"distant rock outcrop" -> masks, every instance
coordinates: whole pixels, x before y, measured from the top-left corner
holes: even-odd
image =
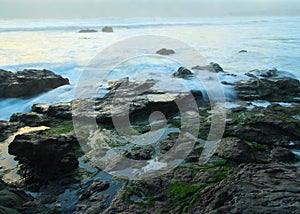
[[[106,26],[102,28],[102,32],[111,33],[113,32],[113,28],[108,26]]]
[[[20,71],[14,73],[10,71],[2,70],[0,68],[0,98],[11,98],[26,97],[35,95],[70,83],[68,79],[56,74],[51,71],[45,69],[43,70],[37,70],[33,69]]]
[[[168,55],[175,54],[175,51],[171,49],[170,49],[163,48],[159,50],[155,53],[157,54],[164,55]]]
[[[80,33],[95,33],[99,31],[92,29],[84,29],[77,32]]]
[[[240,50],[239,53],[247,53],[249,51],[245,50]]]

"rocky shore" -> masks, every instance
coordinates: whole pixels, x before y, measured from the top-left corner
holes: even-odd
[[[0,98],[11,98],[26,97],[33,96],[40,93],[45,92],[50,90],[70,83],[68,79],[56,74],[51,71],[45,69],[43,70],[38,70],[32,69],[20,71],[13,73],[13,72],[0,69]]]
[[[192,69],[181,68],[169,78],[183,78],[190,81],[197,72],[216,72],[224,77],[222,84],[235,92],[237,97],[227,103],[226,124],[222,140],[207,164],[199,164],[199,158],[204,147],[203,141],[207,139],[211,125],[212,108],[201,90],[193,90],[191,94],[183,92],[169,93],[155,87],[156,81],[149,79],[143,82],[134,82],[127,78],[111,82],[104,97],[82,101],[75,100],[71,102],[51,105],[35,104],[30,112],[12,114],[10,121],[0,121],[0,140],[4,141],[23,127],[35,127],[46,126],[43,130],[16,135],[9,145],[9,152],[18,161],[19,173],[23,181],[17,184],[20,189],[42,193],[34,199],[23,192],[17,195],[18,206],[11,208],[10,204],[0,200],[0,209],[4,213],[20,212],[31,213],[23,210],[32,202],[38,207],[29,207],[45,213],[49,212],[78,213],[249,213],[300,213],[300,179],[299,156],[296,155],[300,148],[300,85],[299,80],[286,72],[271,70],[256,70],[241,74],[225,72],[219,64],[213,63],[205,67],[196,66]],[[196,141],[182,163],[170,171],[150,178],[132,181],[122,179],[123,186],[114,197],[110,192],[113,182],[100,179],[83,173],[82,164],[79,160],[83,158],[101,170],[111,171],[128,169],[124,159],[138,160],[140,164],[131,167],[147,167],[148,161],[160,159],[173,149],[183,149],[189,143],[184,141],[175,142],[179,135],[196,124],[202,124],[197,131]],[[137,145],[120,138],[114,127],[113,120],[117,118],[121,125],[127,126],[126,119],[128,115],[132,126],[140,135],[154,130],[160,130],[164,124],[168,127],[165,135],[154,144]],[[93,118],[102,137],[94,142],[93,147],[83,148],[81,137],[92,139],[94,133],[84,132],[75,134],[72,118],[76,121],[88,121]],[[74,184],[77,185],[71,211],[62,209],[59,197]],[[110,163],[101,163],[94,157],[101,157],[110,150],[120,151]],[[149,115],[156,111],[162,112],[166,118],[165,124],[160,120],[148,121]],[[0,198],[7,196],[1,191],[9,191],[15,193],[7,184],[0,182]],[[190,100],[196,100],[197,111],[200,115],[199,121],[194,119],[195,110]],[[12,79],[21,84],[18,77],[5,78],[8,85],[13,83]],[[177,103],[185,103],[186,108],[182,111],[178,109]],[[181,118],[187,115],[188,124],[183,126]],[[39,81],[45,80],[50,73],[45,71]],[[53,209],[45,208],[42,204],[56,204]],[[134,99],[133,104],[125,111],[126,103],[131,103]],[[93,108],[88,108],[89,102],[93,102]],[[89,182],[81,182],[89,177]],[[8,198],[16,198],[9,194]]]

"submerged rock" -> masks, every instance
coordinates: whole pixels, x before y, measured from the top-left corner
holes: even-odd
[[[32,69],[28,70],[19,71],[15,73],[8,71],[0,70],[0,98],[14,98],[31,96],[65,85],[69,84],[69,80],[59,75],[54,74],[52,71],[46,70],[37,70]]]
[[[241,50],[237,53],[247,53],[249,51],[245,50]]]
[[[163,49],[158,50],[156,53],[156,54],[163,55],[168,55],[175,54],[175,51],[171,49],[161,48]]]
[[[113,32],[113,28],[109,26],[106,26],[102,28],[102,32],[110,33]]]

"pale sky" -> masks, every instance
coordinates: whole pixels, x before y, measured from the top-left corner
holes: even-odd
[[[118,17],[200,17],[207,16],[211,17],[236,16],[275,16],[300,15],[300,0],[0,0],[0,18],[83,18]]]

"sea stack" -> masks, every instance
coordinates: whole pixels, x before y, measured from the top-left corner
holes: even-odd
[[[111,33],[113,32],[113,28],[109,26],[106,26],[102,28],[102,32]]]
[[[175,54],[175,51],[171,49],[170,49],[163,48],[159,50],[155,53],[157,54],[164,55],[168,55]]]

